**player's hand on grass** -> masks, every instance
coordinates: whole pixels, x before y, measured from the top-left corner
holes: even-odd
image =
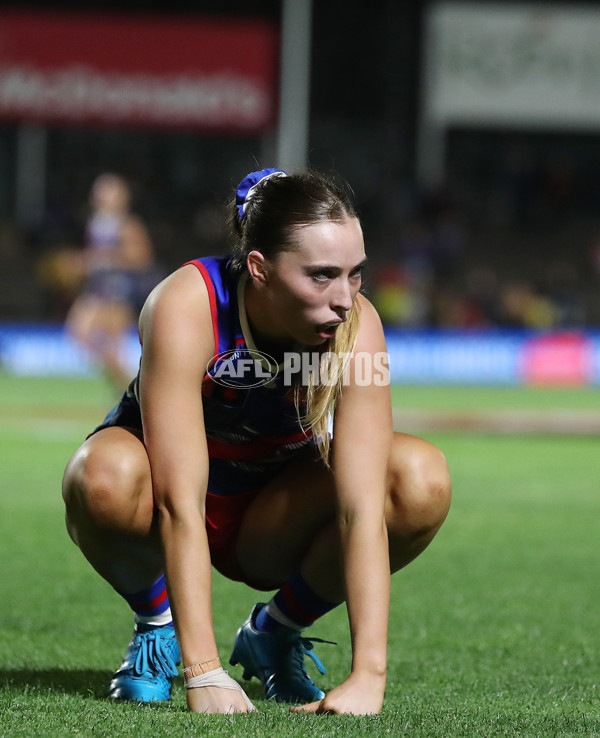
[[[247,713],[257,710],[242,690],[228,689],[213,687],[202,687],[204,688],[189,689],[186,691],[187,703],[189,709],[194,712],[199,712],[207,714],[220,714]]]
[[[358,675],[352,673],[343,683],[333,689],[321,700],[301,706],[291,707],[290,712],[306,712],[318,714],[348,714],[359,715],[376,714],[380,712],[382,708],[385,688],[385,677],[375,677],[371,674]]]

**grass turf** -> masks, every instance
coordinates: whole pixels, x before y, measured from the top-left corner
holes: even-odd
[[[13,736],[183,736],[207,734],[213,736],[385,736],[539,736],[600,735],[598,539],[600,457],[596,438],[561,436],[504,436],[440,433],[427,436],[445,451],[453,474],[454,500],[449,518],[429,550],[393,579],[387,696],[382,714],[368,718],[289,715],[285,706],[262,701],[256,680],[244,685],[261,713],[248,716],[204,716],[187,713],[180,678],[171,704],[143,706],[109,703],[105,698],[108,683],[130,637],[130,611],[88,565],[64,532],[60,484],[63,466],[86,432],[100,419],[112,400],[102,382],[0,378],[0,559],[3,563],[3,595],[0,599],[0,735]],[[395,397],[460,407],[475,393],[478,407],[598,407],[598,393],[584,390],[538,391],[450,388],[395,388]],[[246,617],[258,593],[216,575],[214,583],[215,626],[223,660],[228,658],[236,628]],[[338,642],[339,646],[317,646],[329,673],[315,680],[328,690],[347,674],[350,652],[345,612],[341,608],[322,619],[310,632]],[[229,672],[241,680],[238,666]]]

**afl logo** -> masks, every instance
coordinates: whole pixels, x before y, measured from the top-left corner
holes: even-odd
[[[264,385],[274,380],[280,370],[273,357],[255,349],[241,348],[227,351],[211,359],[207,366],[207,373],[214,382],[222,386],[243,389],[248,389]]]

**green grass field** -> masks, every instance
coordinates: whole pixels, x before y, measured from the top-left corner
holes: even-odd
[[[430,432],[426,436],[445,451],[453,474],[454,500],[449,519],[428,551],[393,580],[387,697],[382,715],[367,718],[289,715],[285,706],[262,701],[256,680],[245,686],[261,712],[248,716],[203,716],[186,712],[181,678],[177,681],[172,704],[143,706],[110,703],[105,697],[112,671],[118,666],[130,636],[131,618],[127,607],[91,569],[64,532],[60,484],[63,468],[71,453],[113,401],[101,381],[51,379],[16,379],[0,375],[0,559],[3,570],[0,604],[0,736],[369,736],[600,736],[600,456],[597,438],[584,435],[484,435],[473,432]],[[599,391],[395,387],[394,401],[410,407],[454,409],[600,409]],[[253,591],[215,575],[214,590],[217,636],[223,660],[228,658],[235,632],[257,598]],[[349,641],[345,611],[340,609],[324,617],[310,632],[338,643],[317,648],[329,672],[317,682],[327,690],[343,679],[349,666]],[[239,666],[229,672],[241,680]]]

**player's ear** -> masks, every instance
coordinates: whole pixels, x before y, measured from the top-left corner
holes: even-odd
[[[266,259],[261,252],[254,250],[249,253],[247,257],[247,268],[250,276],[257,285],[258,286],[263,286],[267,283],[268,277],[268,271]]]

